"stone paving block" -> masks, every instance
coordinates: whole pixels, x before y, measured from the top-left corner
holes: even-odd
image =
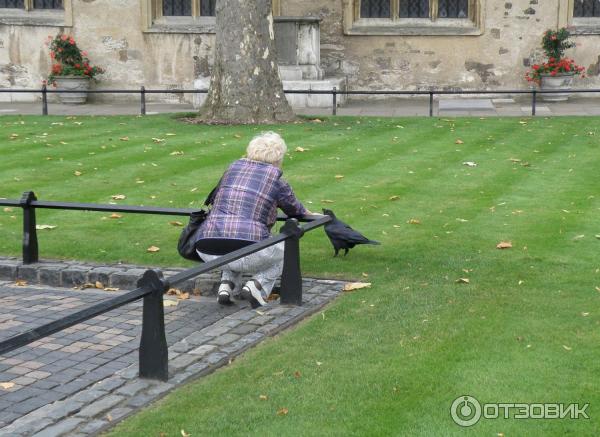
[[[233,328],[230,332],[231,334],[244,335],[255,331],[258,330],[256,325],[244,324],[243,324]]]
[[[89,404],[83,408],[78,412],[76,416],[79,417],[89,418],[97,416],[97,415],[106,411],[118,404],[126,398],[120,395],[111,394],[97,400]]]
[[[155,396],[143,393],[138,393],[138,394],[132,397],[127,400],[126,405],[130,407],[137,408],[141,407],[149,403],[156,398],[155,397]]]
[[[211,352],[216,349],[215,345],[204,344],[189,352],[189,354],[195,355],[199,357],[201,357]]]
[[[110,278],[112,274],[119,273],[123,270],[106,267],[97,267],[88,272],[88,278],[90,283],[94,284],[97,282],[99,282],[106,286],[110,284]]]
[[[61,272],[65,267],[61,265],[42,265],[38,271],[38,279],[41,284],[52,286],[62,286],[61,276]]]
[[[80,286],[84,284],[89,282],[88,278],[88,274],[89,268],[78,266],[68,266],[61,270],[61,284],[66,287],[73,287]]]
[[[124,290],[132,290],[137,288],[137,282],[146,270],[138,269],[135,270],[128,270],[124,272],[116,272],[110,275],[110,286]]]
[[[94,389],[104,390],[109,392],[114,390],[127,382],[127,379],[123,378],[119,376],[113,376],[100,381],[92,387],[96,388]],[[136,371],[137,373],[137,368]]]
[[[95,434],[97,432],[105,426],[109,424],[108,420],[102,420],[96,419],[87,422],[82,426],[78,427],[77,431],[86,436]]]
[[[146,379],[140,379],[130,381],[118,388],[114,393],[128,396],[132,396],[143,390],[148,389],[152,385],[150,381]]]
[[[26,265],[20,264],[18,268],[16,277],[21,280],[25,280],[29,283],[38,283],[38,272],[39,264],[32,264]]]
[[[240,336],[235,334],[227,333],[222,335],[221,335],[211,340],[210,343],[216,345],[220,346],[225,345],[234,341],[240,338]]]
[[[169,362],[169,369],[174,372],[186,367],[195,361],[199,360],[199,357],[195,355],[182,355]]]
[[[148,395],[155,396],[166,392],[174,388],[175,387],[173,383],[169,382],[158,382],[149,389],[146,394]],[[195,366],[195,364],[191,366],[189,367]]]
[[[3,259],[0,263],[0,279],[6,280],[13,281],[17,278],[18,267],[21,263],[17,261],[7,260]]]
[[[81,418],[69,418],[54,425],[44,429],[38,433],[34,434],[34,437],[56,437],[69,432],[75,429],[78,425],[85,420]]]
[[[227,358],[227,354],[220,352],[214,352],[207,356],[205,359],[209,364],[214,365]]]
[[[134,409],[130,407],[117,407],[107,412],[104,416],[104,417],[110,421],[114,421],[119,420],[123,418],[133,412]]]

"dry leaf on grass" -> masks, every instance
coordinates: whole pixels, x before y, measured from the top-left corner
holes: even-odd
[[[110,197],[114,200],[122,200],[126,199],[126,196],[121,194],[116,194],[118,195],[113,195]]]
[[[566,350],[569,351],[573,350],[572,349],[572,348],[566,345],[561,346]]]
[[[83,173],[79,171],[75,171],[74,174],[76,176],[81,176]]]
[[[277,411],[277,415],[279,416],[283,416],[288,414],[289,410],[286,408],[281,408]]]
[[[320,201],[323,203],[334,203],[334,201],[332,200],[325,199]]]
[[[345,284],[343,290],[344,292],[348,292],[364,288],[368,288],[372,285],[371,283],[359,282],[352,282],[354,283],[349,283]]]
[[[503,241],[499,243],[498,243],[496,247],[496,248],[500,249],[504,249],[511,248],[513,247],[511,242],[507,242]]]
[[[457,283],[469,284],[470,283],[470,279],[466,278],[460,278],[455,281]]]
[[[169,154],[172,156],[179,156],[184,155],[184,152],[182,151],[174,151]]]
[[[413,219],[415,218],[408,220],[407,224],[420,225],[421,223],[422,222],[418,219]]]
[[[110,219],[117,219],[122,218],[122,215],[115,213],[114,213],[109,216]]]
[[[154,253],[160,251],[160,248],[156,246],[151,246],[147,248],[147,252]]]
[[[299,371],[295,371],[294,373],[294,377],[296,378],[300,378],[301,377],[301,373]]]
[[[185,430],[181,429],[181,432],[180,430],[182,437],[189,437],[192,435],[190,434],[185,432]]]
[[[126,137],[121,137],[120,140],[123,141],[129,141],[129,137],[125,136]]]
[[[297,147],[293,150],[296,152],[302,152],[309,151],[309,149],[306,149],[302,147]]]
[[[11,382],[1,382],[0,384],[0,388],[5,389],[3,390],[8,390],[12,388],[15,384]]]
[[[266,400],[268,399],[267,395],[259,395],[259,399],[262,400]]]
[[[167,133],[164,135],[169,136],[175,136],[178,134],[174,133]]]
[[[462,164],[469,167],[476,167],[477,165],[478,164],[472,161],[465,161],[467,162],[463,162]]]
[[[51,230],[57,227],[56,225],[36,225],[36,229],[39,230]]]
[[[396,195],[392,195],[394,196],[391,196],[387,199],[391,201],[399,200],[400,198],[400,196]]]
[[[3,211],[8,213],[13,212],[13,209],[9,207],[7,207],[3,209]]]
[[[165,141],[165,139],[158,138],[154,138],[154,136],[152,139],[154,143],[161,143]]]
[[[104,284],[102,282],[98,281],[96,281],[94,285],[95,288],[100,289],[104,289]]]
[[[183,300],[188,299],[189,299],[189,294],[188,292],[184,292],[178,289],[174,288],[170,288],[167,292],[167,295],[173,295],[177,297],[177,299]]]
[[[460,140],[462,139],[457,139],[455,142],[455,144],[464,144],[464,141]]]
[[[169,224],[173,226],[179,227],[183,226],[183,223],[178,221],[170,221]]]
[[[342,179],[345,177],[342,175],[335,175],[335,178],[338,179]]]

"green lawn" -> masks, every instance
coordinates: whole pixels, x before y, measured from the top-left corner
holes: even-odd
[[[599,118],[556,118],[424,119],[331,118],[273,127],[282,133],[290,149],[283,169],[297,194],[315,212],[325,207],[382,245],[354,248],[347,257],[332,258],[333,251],[321,230],[310,233],[302,239],[302,266],[306,276],[347,278],[372,282],[372,288],[346,294],[310,320],[244,354],[231,365],[180,390],[117,427],[111,436],[168,436],[241,435],[295,436],[314,435],[598,435],[600,431],[600,176],[600,137]],[[18,198],[23,191],[33,189],[40,199],[108,203],[116,193],[128,196],[116,203],[182,207],[198,206],[229,162],[241,155],[249,139],[264,127],[188,126],[167,116],[135,117],[5,117],[0,118],[0,197]],[[174,218],[130,215],[110,220],[109,214],[38,211],[38,223],[58,226],[39,233],[41,258],[71,258],[107,262],[120,261],[159,266],[190,265],[176,256],[175,243],[179,230],[168,223]],[[589,403],[589,420],[483,419],[471,428],[461,428],[452,421],[449,408],[455,398],[468,393],[483,403]],[[20,211],[0,212],[0,254],[19,255],[21,234]],[[499,241],[511,241],[512,249],[495,249]],[[150,245],[161,247],[158,253],[145,252]],[[467,161],[477,162],[477,167],[462,165]]]

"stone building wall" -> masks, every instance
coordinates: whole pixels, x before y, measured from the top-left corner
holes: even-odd
[[[529,85],[522,78],[528,66],[542,55],[539,46],[543,30],[569,24],[568,4],[571,0],[477,0],[480,8],[478,35],[348,35],[347,11],[352,8],[353,0],[279,0],[280,15],[321,17],[321,64],[327,75],[347,76],[349,88],[358,89],[504,89],[525,88]],[[203,27],[203,33],[154,29],[148,32],[146,0],[70,0],[65,22],[52,25],[7,24],[0,8],[0,88],[38,88],[50,69],[50,59],[44,42],[48,35],[54,35],[63,30],[74,35],[81,47],[89,52],[90,59],[107,70],[97,88],[137,88],[143,84],[148,88],[191,88],[195,78],[209,75],[214,38],[209,27]],[[578,46],[567,53],[589,69],[589,78],[576,80],[576,86],[600,88],[600,33],[574,36]],[[180,100],[181,96],[167,94],[148,97],[163,100]],[[0,93],[0,99],[33,99],[30,95],[4,95]],[[120,95],[113,98],[132,98]]]

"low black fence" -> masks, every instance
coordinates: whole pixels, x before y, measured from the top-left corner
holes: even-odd
[[[285,94],[331,95],[332,101],[332,115],[337,115],[338,96],[363,95],[372,96],[376,95],[399,96],[429,96],[429,116],[434,117],[434,97],[445,95],[531,95],[531,115],[535,117],[538,95],[572,93],[577,94],[600,93],[600,89],[545,90],[530,89],[526,90],[438,90],[411,91],[375,90],[339,90],[334,86],[331,90],[284,90]],[[206,94],[209,90],[187,89],[147,89],[143,86],[138,89],[120,90],[110,89],[86,91],[90,94],[140,94],[140,115],[146,115],[146,94]],[[61,90],[49,88],[45,85],[40,89],[0,89],[0,93],[38,93],[42,95],[42,115],[48,115],[48,94],[75,93],[81,94],[82,90]]]
[[[139,373],[140,377],[166,381],[168,377],[168,352],[165,333],[164,320],[163,294],[171,287],[273,245],[284,242],[284,263],[281,281],[280,304],[302,305],[302,279],[300,267],[300,248],[299,241],[304,233],[324,225],[332,219],[328,216],[316,217],[307,216],[298,219],[306,224],[300,226],[297,219],[278,216],[278,220],[286,221],[279,234],[184,271],[165,279],[159,270],[147,270],[138,281],[136,289],[81,310],[59,320],[35,328],[0,342],[0,354],[4,354],[62,330],[143,298],[143,313],[142,330],[139,353]],[[0,206],[19,207],[23,209],[23,263],[28,264],[38,262],[38,248],[36,228],[36,209],[78,210],[187,216],[195,210],[189,209],[107,205],[100,204],[39,201],[32,191],[24,193],[20,200],[0,199]]]

